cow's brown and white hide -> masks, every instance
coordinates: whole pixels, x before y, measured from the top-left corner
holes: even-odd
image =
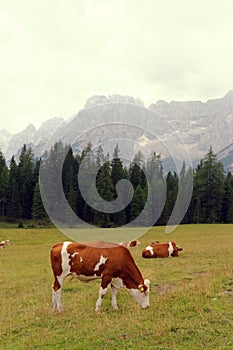
[[[142,252],[142,257],[145,258],[163,258],[174,257],[178,257],[178,252],[184,250],[178,246],[175,242],[170,242],[162,244],[163,243],[157,243],[152,242],[151,245],[147,246]]]
[[[0,249],[2,249],[6,247],[9,247],[10,245],[10,241],[8,240],[2,240],[0,243]]]
[[[108,286],[111,285],[112,301],[113,308],[117,310],[117,305],[116,296],[119,289],[123,287],[127,288],[136,301],[144,308],[149,307],[149,280],[144,280],[141,273],[128,249],[122,246],[117,243],[107,242],[77,243],[69,242],[65,242],[54,245],[51,251],[51,264],[54,276],[54,281],[52,289],[52,294],[53,310],[62,311],[61,296],[62,286],[66,276],[70,275],[84,282],[88,282],[95,279],[101,279],[101,284],[95,310],[100,311],[102,299],[107,292]]]
[[[140,241],[136,240],[131,240],[133,241],[127,241],[119,243],[121,245],[128,248],[133,247],[135,247],[141,244]]]

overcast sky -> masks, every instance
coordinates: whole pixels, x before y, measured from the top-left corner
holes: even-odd
[[[233,89],[233,1],[229,0],[106,0],[0,0],[0,129],[4,128],[13,133],[23,130],[29,123],[33,123],[37,128],[46,120],[53,117],[63,117],[67,119],[83,107],[88,97],[95,94],[119,94],[139,97],[147,106],[160,99],[168,101],[175,100],[205,100],[224,96],[228,90]]]

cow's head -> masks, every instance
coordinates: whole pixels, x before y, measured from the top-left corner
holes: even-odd
[[[143,284],[138,285],[138,287],[137,289],[131,288],[130,291],[131,294],[141,307],[145,309],[149,307],[149,291],[150,281],[147,279],[145,279]]]
[[[136,240],[132,240],[134,241],[130,241],[129,244],[130,247],[135,247],[141,244],[140,241]]]
[[[176,257],[178,256],[178,251],[182,251],[184,249],[180,247],[174,242],[171,242],[171,243],[173,247],[173,254],[172,252],[171,256]]]

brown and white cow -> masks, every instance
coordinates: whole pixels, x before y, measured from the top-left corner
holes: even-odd
[[[142,252],[142,257],[145,258],[158,258],[177,257],[178,255],[178,251],[182,251],[183,249],[178,246],[175,242],[169,242],[164,244],[155,242],[152,242],[151,245],[147,246]]]
[[[54,276],[54,281],[52,289],[52,296],[53,310],[62,311],[61,294],[63,282],[66,276],[70,275],[84,282],[88,282],[95,279],[101,279],[101,284],[95,310],[100,311],[102,299],[107,292],[108,286],[111,285],[112,303],[112,308],[117,309],[117,305],[116,296],[119,289],[123,287],[127,288],[136,301],[140,304],[142,308],[149,308],[149,289],[150,281],[146,279],[144,280],[141,273],[128,249],[116,243],[100,241],[102,242],[82,243],[65,242],[54,245],[51,251],[51,264]]]
[[[10,241],[8,240],[2,240],[0,243],[0,248],[2,249],[6,247],[9,247],[10,245]]]
[[[135,247],[141,244],[140,241],[139,241],[135,239],[135,240],[118,243],[121,245],[128,248],[131,247]]]

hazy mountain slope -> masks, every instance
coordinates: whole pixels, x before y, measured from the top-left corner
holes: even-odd
[[[173,158],[181,162],[184,158],[184,143],[194,163],[198,162],[212,145],[214,152],[219,153],[219,159],[223,160],[227,158],[226,164],[232,164],[233,153],[232,149],[233,139],[233,89],[222,98],[209,100],[205,103],[200,101],[193,101],[181,102],[173,101],[169,103],[161,100],[154,103],[147,109],[139,98],[134,98],[129,96],[113,95],[108,96],[98,95],[93,96],[88,99],[84,108],[66,121],[62,118],[53,118],[43,123],[38,130],[31,124],[19,134],[11,135],[5,130],[0,130],[0,147],[8,161],[13,154],[18,155],[24,143],[31,146],[36,156],[41,156],[45,149],[49,150],[57,140],[72,144],[75,152],[82,150],[90,140],[96,146],[101,144],[107,151],[112,142],[116,145],[116,139],[121,139],[121,144],[123,154],[130,158],[141,146],[155,151],[162,154],[162,159]],[[134,141],[131,148],[128,138]],[[122,141],[125,137],[125,142]]]

